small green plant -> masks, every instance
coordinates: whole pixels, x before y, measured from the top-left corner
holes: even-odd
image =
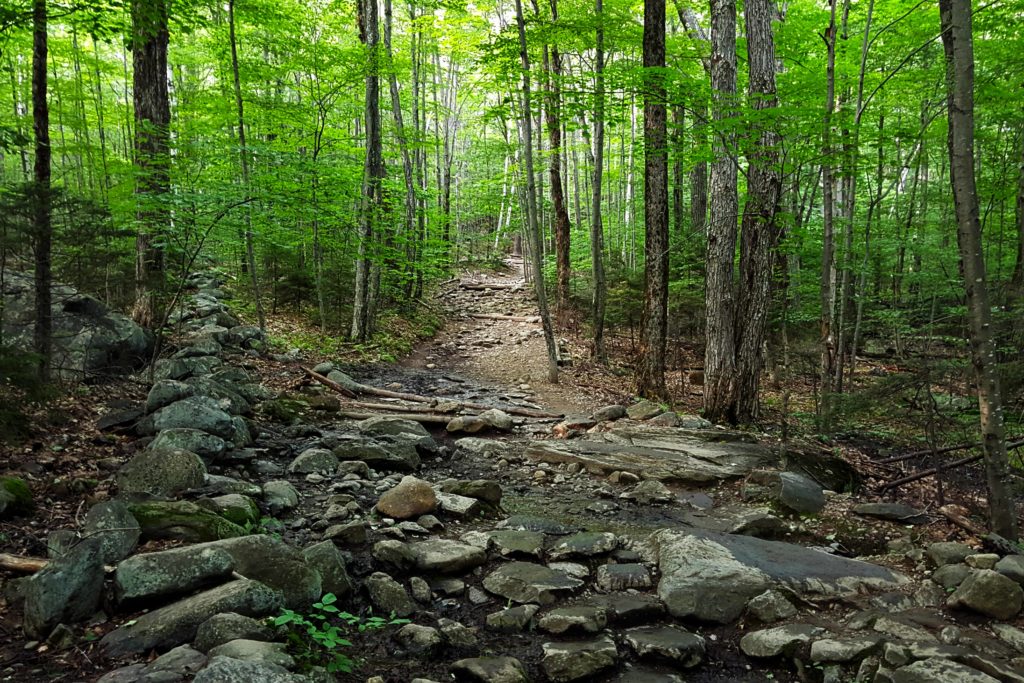
[[[393,613],[387,618],[376,616],[363,617],[342,611],[336,606],[337,598],[333,593],[326,593],[312,608],[310,613],[305,615],[286,609],[272,621],[275,626],[284,626],[288,628],[287,639],[292,646],[294,655],[309,667],[323,666],[331,673],[351,673],[355,666],[355,660],[337,649],[347,647],[352,647],[353,643],[344,636],[354,628],[358,633],[390,626],[410,623],[409,619],[397,619]]]

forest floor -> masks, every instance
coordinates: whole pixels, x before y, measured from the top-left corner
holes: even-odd
[[[521,262],[513,261],[500,272],[467,271],[434,295],[431,305],[442,307],[446,327],[397,364],[380,364],[351,368],[352,376],[368,385],[424,394],[442,392],[457,399],[553,411],[581,421],[605,404],[631,404],[629,380],[621,372],[591,363],[584,340],[570,337],[558,340],[564,360],[557,385],[548,383],[545,344],[528,286],[523,281]],[[144,401],[148,384],[131,378],[112,383],[84,386],[33,414],[33,438],[17,448],[3,448],[4,469],[28,478],[39,506],[31,517],[3,521],[0,530],[1,551],[26,556],[46,556],[46,536],[55,529],[79,528],[88,506],[112,494],[112,474],[136,452],[131,440],[99,431],[95,422],[105,413]],[[612,531],[623,539],[639,539],[659,529],[690,526],[706,509],[742,505],[741,480],[704,487],[672,487],[677,504],[645,506],[616,503],[617,490],[601,478],[512,458],[511,466],[483,458],[425,460],[419,476],[429,481],[491,479],[500,481],[504,494],[502,505],[508,513],[540,516],[590,531]],[[866,449],[843,445],[834,449],[863,474],[865,485],[860,494],[831,495],[820,515],[784,520],[777,537],[792,543],[825,548],[844,557],[866,557],[919,579],[926,575],[918,559],[892,549],[924,546],[933,541],[957,540],[980,547],[983,541],[937,513],[935,484],[928,478],[881,496],[878,485],[901,475],[901,465],[876,463],[877,443]],[[88,627],[86,637],[69,650],[27,640],[21,635],[17,610],[0,610],[0,680],[92,680],[109,668],[94,645],[114,625],[102,618]],[[713,644],[704,667],[687,675],[691,681],[794,680],[798,678],[787,661],[771,661],[753,670],[737,644],[750,625],[743,622],[701,629],[701,634]],[[301,546],[316,540],[326,498],[319,484],[296,481],[303,502],[279,532],[284,539]],[[300,368],[328,358],[266,356],[245,361],[263,385],[282,393],[310,383]],[[371,670],[389,681],[408,681],[408,665],[393,659],[386,636],[370,636],[359,655],[367,661],[360,675],[345,680],[363,680]],[[506,652],[511,638],[530,674],[540,679],[540,645],[545,639],[539,632],[512,636],[478,630],[483,652]],[[851,514],[857,502],[884,500],[913,504],[928,515],[928,524],[911,527]],[[976,469],[971,476],[947,481],[943,495],[969,516],[982,510]],[[513,434],[499,438],[516,447],[553,437],[551,421],[526,421]],[[357,579],[372,572],[375,563],[366,548],[354,551],[350,570]],[[497,606],[465,604],[457,619],[479,623]],[[440,680],[447,676],[446,662],[423,663],[419,675]],[[493,523],[451,523],[448,534],[493,529]],[[453,436],[433,427],[431,434],[454,451]],[[777,443],[772,434],[757,434],[762,443]],[[163,549],[167,543],[151,542],[143,550]],[[301,440],[293,438],[288,447],[299,451]],[[966,618],[962,624],[977,624],[979,619]]]

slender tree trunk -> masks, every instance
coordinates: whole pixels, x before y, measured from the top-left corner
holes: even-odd
[[[956,217],[961,272],[965,283],[972,358],[976,378],[987,486],[991,530],[1009,540],[1017,539],[1017,517],[1014,503],[1007,486],[1009,475],[1002,402],[986,277],[975,177],[974,154],[974,67],[971,0],[940,0],[940,14],[946,65],[946,77],[950,174]]]
[[[40,382],[49,382],[51,378],[52,344],[52,292],[51,254],[52,234],[51,211],[51,155],[49,131],[49,111],[47,101],[48,16],[46,0],[34,0],[33,5],[32,107],[35,144],[34,175],[35,202],[34,211],[34,293],[35,297],[34,350],[38,357],[38,371]]]
[[[550,47],[550,72],[548,98],[546,113],[550,152],[550,175],[551,195],[554,214],[554,225],[557,283],[557,302],[560,319],[564,315],[569,299],[570,267],[570,239],[571,227],[563,188],[561,168],[562,142],[561,115],[561,97],[562,57],[556,44]],[[556,25],[558,21],[557,0],[549,0],[552,14],[552,20]]]
[[[243,187],[248,196],[251,192],[249,157],[246,142],[244,108],[240,80],[234,13],[235,0],[228,0],[228,18],[234,95],[237,112],[239,152]],[[256,265],[251,206],[247,204],[245,215],[246,228],[245,237],[246,258],[250,277],[251,293],[253,297],[260,329],[265,331],[266,323]]]
[[[138,171],[136,185],[138,230],[136,238],[136,300],[132,315],[141,325],[152,325],[156,319],[154,290],[160,288],[163,279],[164,257],[158,238],[167,228],[168,212],[162,205],[169,190],[169,136],[170,114],[167,75],[167,54],[168,42],[167,11],[165,0],[132,0],[133,88],[135,119],[135,152]]]
[[[738,208],[735,134],[728,132],[731,126],[723,126],[723,132],[715,137],[713,162],[711,166],[710,195],[710,218],[706,256],[705,302],[706,306],[704,412],[708,419],[717,422],[733,422],[730,407],[735,375],[735,308],[733,280]],[[735,112],[736,82],[736,0],[711,0],[711,75],[713,120],[718,123],[729,119]]]
[[[547,303],[543,273],[543,254],[541,230],[537,218],[536,194],[532,146],[532,127],[530,73],[530,66],[526,40],[525,25],[521,0],[515,0],[522,74],[522,86],[523,104],[522,119],[523,133],[522,137],[526,179],[525,198],[528,237],[532,260],[533,284],[543,328],[548,358],[548,380],[552,383],[558,383],[557,350]]]
[[[830,22],[823,37],[827,50],[826,89],[826,100],[822,128],[822,169],[823,225],[820,298],[821,304],[820,337],[821,354],[820,375],[819,426],[825,433],[831,429],[832,411],[831,389],[836,359],[836,345],[834,325],[835,309],[835,288],[834,201],[833,152],[831,140],[832,134],[832,122],[835,104],[835,50],[837,34],[836,15],[836,0],[830,0]]]
[[[645,161],[644,185],[645,227],[645,292],[640,344],[640,365],[637,381],[639,395],[666,399],[668,394],[665,382],[665,356],[667,324],[669,246],[667,117],[666,112],[666,89],[664,79],[666,27],[666,13],[665,0],[644,0],[643,61],[645,72],[644,113],[644,139]]]
[[[604,364],[607,360],[604,341],[606,290],[603,255],[604,247],[604,233],[602,221],[601,192],[603,172],[604,144],[604,115],[605,101],[604,84],[604,57],[603,0],[595,0],[595,12],[597,19],[595,65],[593,166],[591,226],[590,234],[593,280],[592,314],[593,334],[593,353],[598,362]]]
[[[416,201],[413,168],[404,122],[396,71],[394,66],[392,44],[392,0],[385,0],[385,23],[384,42],[389,74],[389,86],[393,115],[403,166],[403,177],[405,182],[404,219],[404,234],[408,245],[406,253],[410,264],[415,257],[413,246],[416,242],[415,227]]]
[[[1024,295],[1024,129],[1021,130],[1020,141],[1018,179],[1015,208],[1016,244],[1016,256],[1010,289],[1014,303]]]
[[[672,223],[674,238],[678,242],[684,239],[685,228],[684,181],[684,134],[685,114],[682,104],[673,107],[673,130],[672,134],[673,142],[672,185]]]

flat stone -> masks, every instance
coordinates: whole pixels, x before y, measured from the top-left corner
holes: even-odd
[[[228,657],[221,656],[212,658],[210,664],[198,673],[192,683],[308,683],[309,679],[305,676],[290,673],[281,667],[272,664],[240,660]]]
[[[306,609],[321,597],[323,590],[320,572],[310,566],[300,550],[273,536],[257,534],[211,542],[206,546],[222,549],[232,556],[235,571],[247,578],[260,582],[281,593],[286,607],[298,610]]]
[[[1024,590],[1013,580],[993,570],[974,570],[957,588],[955,592],[950,596],[947,604],[951,607],[966,608],[997,619],[1008,620],[1020,612],[1024,598]]]
[[[993,553],[979,553],[974,555],[970,555],[963,560],[967,566],[971,568],[978,569],[993,570],[1000,559],[1000,555]]]
[[[432,539],[411,544],[410,547],[416,568],[422,571],[448,573],[460,573],[484,564],[486,560],[486,553],[478,547],[446,539]]]
[[[656,597],[641,593],[627,593],[614,593],[592,597],[586,600],[586,604],[598,606],[606,612],[609,623],[615,626],[627,626],[648,623],[662,618],[666,611],[665,605]]]
[[[774,590],[768,590],[750,600],[747,605],[748,613],[762,623],[773,623],[794,616],[797,612],[796,608],[781,592]]]
[[[531,531],[548,535],[560,536],[575,533],[578,529],[547,518],[528,515],[513,515],[495,525],[499,528],[505,529]]]
[[[287,471],[293,474],[307,474],[316,472],[323,473],[333,473],[339,465],[339,461],[336,455],[327,449],[319,448],[310,448],[297,455],[288,466]]]
[[[487,576],[483,581],[483,587],[490,592],[517,603],[537,603],[543,605],[551,604],[560,596],[573,592],[583,585],[582,581],[541,565],[525,562],[511,562],[501,566]]]
[[[473,681],[479,683],[529,683],[530,679],[522,663],[516,658],[504,656],[496,657],[482,657],[458,660],[451,665],[451,670],[456,679],[460,681]]]
[[[89,510],[84,520],[83,531],[87,537],[98,537],[100,541],[101,563],[108,564],[117,562],[128,556],[135,548],[142,532],[137,521],[123,502],[116,500],[111,500],[95,504]]]
[[[825,633],[824,629],[808,624],[801,624],[797,623],[751,632],[743,636],[740,641],[740,649],[748,656],[758,658],[768,658],[792,653],[801,645],[808,643],[817,636]]]
[[[704,638],[676,626],[663,626],[653,625],[629,629],[624,634],[624,640],[640,659],[653,659],[670,661],[676,665],[687,669],[696,666],[702,662],[706,648]]]
[[[261,622],[250,617],[231,612],[213,615],[199,626],[193,645],[197,650],[208,653],[212,648],[237,639],[272,641],[275,635],[273,631]]]
[[[234,561],[231,555],[223,549],[210,546],[198,545],[171,549],[157,552],[135,555],[124,560],[118,564],[115,576],[115,590],[120,602],[146,599],[161,596],[189,593],[197,589],[228,577],[234,569]]]
[[[992,677],[968,666],[945,659],[933,658],[919,661],[892,671],[891,677],[892,683],[997,683],[998,679]]]
[[[812,662],[830,662],[843,663],[861,660],[879,648],[882,642],[881,638],[863,636],[859,637],[829,638],[817,640],[811,644],[810,657]]]
[[[901,524],[919,525],[928,523],[928,516],[920,510],[901,503],[875,502],[877,503],[863,503],[855,505],[851,508],[852,512],[862,515],[892,521]]]
[[[648,420],[661,414],[665,411],[657,404],[645,399],[643,399],[630,406],[626,409],[626,413],[629,418],[635,420]]]
[[[145,672],[147,676],[145,680],[155,680],[159,678],[153,674],[163,673],[182,678],[193,675],[207,664],[207,659],[206,655],[186,645],[182,645],[170,650],[153,661],[146,667]]]
[[[450,493],[440,492],[435,492],[437,503],[437,507],[445,513],[461,518],[477,517],[482,510],[481,502],[477,499]]]
[[[769,500],[791,512],[799,514],[815,514],[823,508],[826,502],[822,488],[819,484],[805,476],[792,472],[781,472],[770,470],[756,470],[750,474],[744,485],[743,496],[745,500]]]
[[[374,435],[395,435],[408,434],[420,437],[430,437],[429,433],[423,425],[414,421],[394,417],[380,416],[367,419],[358,423],[357,427],[360,433]]]
[[[976,551],[964,544],[953,542],[938,542],[930,544],[926,550],[926,554],[932,562],[935,567],[941,567],[945,565],[961,563],[970,555],[976,554]]]
[[[671,490],[662,482],[654,479],[649,479],[640,482],[630,490],[623,493],[618,497],[624,500],[631,500],[643,505],[650,505],[660,503],[668,503],[672,501],[674,497]],[[624,472],[613,473],[612,477],[618,476],[618,481],[622,481]]]
[[[610,592],[631,589],[646,589],[652,587],[652,581],[650,573],[644,565],[633,563],[625,564],[610,564],[602,565],[597,569],[596,582],[599,589]]]
[[[212,648],[209,653],[210,657],[224,656],[243,661],[274,665],[288,670],[296,665],[294,659],[285,651],[286,647],[285,643],[268,642],[259,640],[237,639]]]
[[[548,551],[549,560],[559,560],[582,557],[586,558],[609,553],[616,549],[618,545],[618,539],[614,534],[606,532],[582,532],[567,537],[555,543]]]
[[[416,611],[416,605],[404,587],[387,574],[380,572],[375,572],[364,580],[364,585],[375,608],[385,615],[393,613],[398,617],[408,617]]]
[[[547,643],[542,644],[543,655],[541,666],[548,678],[555,683],[568,683],[573,681],[588,680],[615,666],[618,660],[618,653],[614,640],[607,636],[592,641]]]
[[[81,621],[93,615],[99,605],[104,577],[102,546],[100,539],[94,537],[81,540],[60,557],[52,560],[42,569],[27,579],[24,585],[24,610],[23,627],[29,636],[38,639],[45,639],[58,624]]]
[[[525,604],[509,608],[487,615],[486,624],[489,629],[501,632],[520,632],[526,630],[539,609],[539,605],[531,604]]]
[[[626,416],[627,410],[625,406],[615,404],[602,407],[593,413],[592,418],[595,422],[612,421],[620,419]]]
[[[546,536],[538,532],[518,530],[498,530],[488,533],[489,545],[503,557],[529,557],[541,559]]]
[[[538,623],[540,629],[549,633],[557,635],[576,632],[585,633],[598,633],[607,625],[607,617],[604,609],[593,605],[582,605],[552,609],[541,617]]]

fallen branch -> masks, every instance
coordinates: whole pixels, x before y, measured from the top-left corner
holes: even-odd
[[[440,413],[442,414],[453,413],[459,410],[460,406],[457,402],[439,402],[435,405],[429,406],[414,406],[394,404],[376,403],[358,401],[354,401],[346,404],[355,408],[369,410],[378,410],[398,412],[421,413]]]
[[[428,424],[446,424],[453,419],[451,416],[416,413],[399,413],[384,415],[379,413],[375,413],[354,411],[342,411],[338,414],[346,418],[360,420],[364,420],[379,417],[398,418]]]
[[[339,384],[316,372],[309,368],[302,367],[303,371],[318,382],[339,393],[350,398],[355,398],[356,394]]]
[[[529,323],[540,323],[541,321],[540,316],[522,316],[480,313],[472,313],[468,316],[475,319],[494,320],[498,320]]]
[[[922,450],[874,461],[873,462],[880,464],[884,464],[898,462],[933,455],[938,455],[981,446],[981,442],[971,442],[941,448],[933,450]],[[1010,441],[1006,444],[1007,450],[1024,446],[1024,438]]]
[[[44,558],[29,557],[25,557],[4,553],[0,553],[0,569],[14,572],[32,574],[38,572],[48,564],[48,560]]]
[[[926,470],[886,483],[879,488],[880,492],[884,492],[890,489],[899,487],[905,484],[935,475],[945,471],[966,465],[981,460],[983,456],[980,454],[954,461],[947,464]]]
[[[494,283],[472,282],[460,282],[459,288],[470,290],[513,290],[522,288],[522,284],[518,283],[511,284],[507,283]]]
[[[982,537],[986,535],[987,531],[979,525],[970,520],[956,511],[953,506],[946,505],[939,508],[938,512],[952,522],[975,536]]]

